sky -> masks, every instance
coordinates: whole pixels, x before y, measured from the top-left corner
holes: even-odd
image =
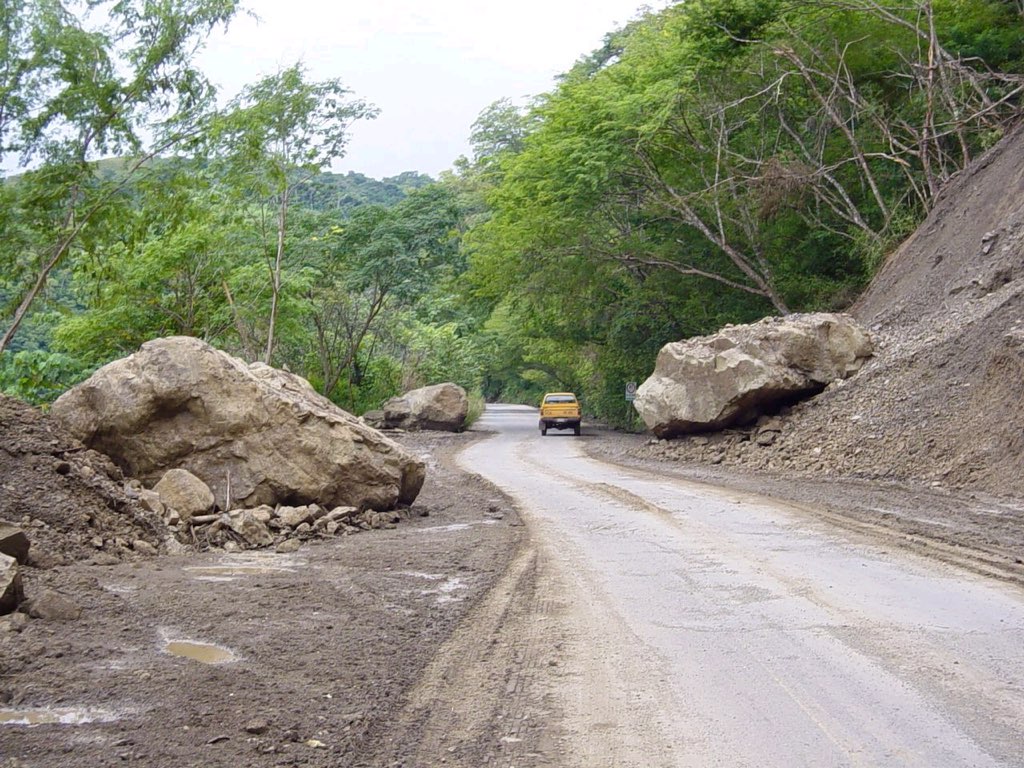
[[[517,103],[553,89],[556,76],[567,71],[578,58],[601,46],[605,34],[633,19],[644,4],[656,10],[666,6],[667,0],[515,0],[498,4],[475,0],[250,0],[244,4],[261,18],[238,17],[225,32],[213,35],[200,57],[199,66],[218,86],[226,99],[238,93],[246,84],[302,61],[311,80],[338,79],[357,96],[381,109],[377,119],[354,124],[346,156],[331,169],[339,172],[356,171],[375,178],[390,177],[409,170],[436,176],[462,155],[470,155],[468,139],[472,123],[488,105],[506,96]]]

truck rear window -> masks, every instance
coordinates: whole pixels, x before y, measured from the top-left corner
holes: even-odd
[[[570,395],[555,395],[551,396],[547,396],[544,401],[546,404],[569,403],[575,403],[576,399]]]

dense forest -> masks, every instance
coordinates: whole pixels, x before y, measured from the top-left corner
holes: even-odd
[[[335,80],[313,81],[300,63],[254,82],[224,104],[193,62],[206,36],[243,10],[237,0],[97,1],[0,0],[0,153],[8,170],[0,189],[0,389],[43,404],[97,368],[156,336],[195,335],[245,359],[289,367],[340,405],[359,414],[404,389],[451,379],[483,398],[531,402],[545,389],[575,389],[591,414],[625,426],[632,420],[622,385],[646,378],[663,343],[771,314],[845,307],[855,299],[889,251],[921,221],[945,182],[996,141],[1019,115],[1024,84],[1024,2],[1003,0],[819,0],[692,0],[639,16],[575,62],[552,89],[523,108],[504,98],[485,109],[470,129],[472,152],[436,181],[413,171],[384,181],[326,170],[344,154],[351,123],[374,118],[377,109]]]

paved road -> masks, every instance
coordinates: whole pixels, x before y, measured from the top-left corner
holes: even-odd
[[[546,574],[547,599],[562,602],[575,629],[547,696],[559,706],[564,722],[562,758],[580,766],[758,766],[920,766],[924,768],[1024,766],[1024,593],[1014,588],[836,531],[803,512],[762,499],[605,464],[584,457],[585,438],[558,432],[540,437],[534,408],[492,405],[479,426],[499,433],[465,452],[460,461],[512,495],[520,505]]]

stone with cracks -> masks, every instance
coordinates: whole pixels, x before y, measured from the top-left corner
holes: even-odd
[[[173,337],[147,342],[137,353],[103,367],[89,379],[60,396],[50,413],[85,444],[112,457],[127,473],[150,485],[171,468],[185,468],[209,485],[221,510],[280,503],[384,509],[415,500],[425,478],[424,464],[396,444],[315,392],[303,378],[260,364],[249,365],[192,337]]]
[[[14,557],[0,553],[0,614],[6,614],[15,610],[23,599],[23,590],[21,576],[19,572],[18,564]]]
[[[162,503],[166,506],[177,511],[181,519],[188,520],[194,516],[204,514],[213,509],[215,502],[214,495],[207,484],[186,469],[175,468],[167,471],[153,489],[159,496]]]
[[[727,326],[717,334],[666,344],[659,354],[654,373],[639,387],[634,405],[648,427],[661,439],[688,433],[715,430],[755,420],[759,416],[821,391],[832,381],[846,378],[856,372],[872,354],[872,342],[868,333],[847,315],[815,313],[766,319],[750,325]]]
[[[464,429],[469,407],[467,392],[461,387],[452,383],[443,383],[410,391],[399,397],[392,398],[384,404],[382,411],[376,411],[366,415],[367,420],[388,428],[398,428],[410,430],[429,430],[457,432]]]

